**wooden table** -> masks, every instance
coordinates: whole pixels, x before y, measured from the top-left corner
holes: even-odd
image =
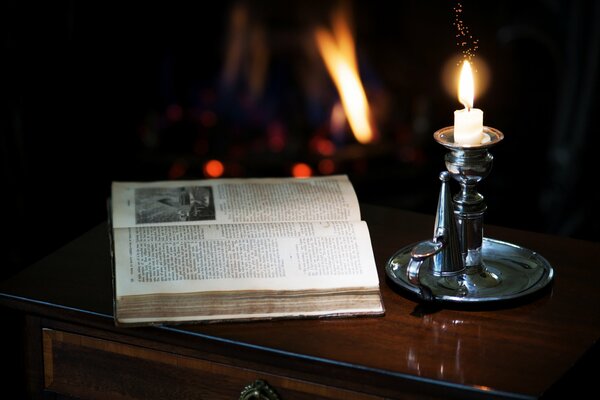
[[[307,399],[514,398],[518,399],[555,398],[563,389],[577,394],[596,389],[593,368],[598,366],[598,340],[600,336],[599,243],[582,241],[495,227],[486,227],[486,236],[512,242],[541,253],[554,266],[556,275],[552,286],[540,294],[519,303],[502,304],[490,309],[424,308],[385,279],[384,263],[400,247],[431,236],[433,217],[374,206],[363,206],[363,218],[368,222],[381,281],[381,289],[386,311],[385,317],[202,324],[137,328],[116,328],[113,323],[111,272],[106,225],[98,226],[50,256],[0,284],[0,307],[15,320],[24,320],[25,363],[29,396],[51,398],[51,393],[91,399],[238,399],[243,386],[259,378],[267,382],[284,399]]]

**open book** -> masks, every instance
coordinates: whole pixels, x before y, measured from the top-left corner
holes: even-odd
[[[367,225],[361,220],[358,202],[351,183],[345,175],[306,179],[280,178],[232,179],[138,183],[113,182],[111,202],[115,300],[115,320],[118,325],[174,322],[313,317],[352,315],[380,315],[384,312],[379,289],[379,283]]]

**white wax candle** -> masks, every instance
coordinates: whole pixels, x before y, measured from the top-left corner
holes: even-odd
[[[454,113],[454,142],[458,144],[474,145],[481,144],[484,138],[483,129],[483,110],[473,108],[474,92],[474,79],[469,61],[465,60],[461,71],[459,83],[458,95],[459,101],[466,107],[462,110],[456,110]]]
[[[454,111],[454,142],[458,144],[465,144],[472,145],[481,144],[483,139],[483,111],[479,109],[464,109]]]

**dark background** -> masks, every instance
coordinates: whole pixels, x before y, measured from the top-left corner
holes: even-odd
[[[314,149],[314,139],[328,137],[328,117],[338,96],[312,43],[312,29],[328,22],[334,2],[224,1],[212,2],[166,1],[151,2],[3,1],[0,10],[2,36],[1,119],[2,201],[3,259],[0,277],[8,276],[106,219],[106,203],[113,180],[154,180],[204,177],[203,164],[211,158],[225,162],[225,176],[289,176],[294,162],[307,162],[318,174],[317,163],[325,157]],[[597,241],[598,219],[592,208],[598,201],[594,170],[597,136],[592,120],[598,113],[598,64],[600,48],[600,1],[509,1],[463,1],[464,19],[479,42],[478,58],[485,60],[490,70],[490,86],[474,103],[485,112],[484,123],[504,131],[505,140],[494,149],[494,170],[479,187],[488,204],[487,223]],[[440,76],[444,64],[460,51],[455,40],[453,1],[349,1],[361,74],[374,111],[380,137],[377,146],[359,146],[349,138],[336,142],[335,173],[348,173],[361,201],[433,214],[438,192],[437,174],[442,170],[444,149],[432,140],[433,131],[452,124],[452,111],[461,108],[454,95],[445,91]],[[232,25],[240,29],[239,42],[232,41]]]

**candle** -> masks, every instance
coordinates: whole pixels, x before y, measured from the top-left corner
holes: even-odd
[[[476,145],[481,144],[484,138],[483,129],[483,110],[473,108],[474,92],[474,87],[473,76],[469,60],[464,60],[460,76],[458,94],[459,101],[466,107],[462,110],[456,110],[454,113],[454,141],[456,144],[469,145]]]

